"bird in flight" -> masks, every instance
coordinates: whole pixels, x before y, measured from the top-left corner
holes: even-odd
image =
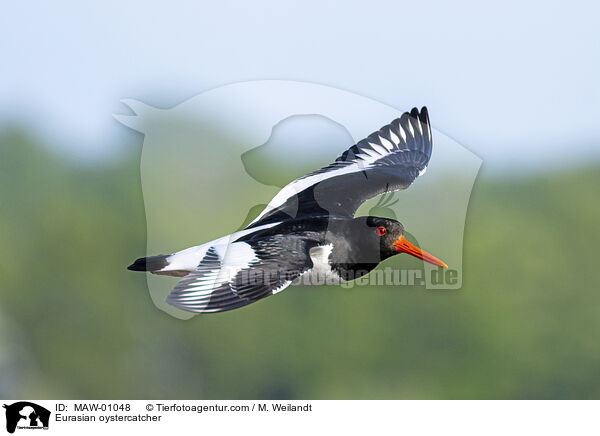
[[[167,297],[167,302],[180,309],[198,313],[220,312],[242,307],[296,284],[333,284],[353,280],[370,272],[382,261],[396,254],[406,253],[440,267],[447,268],[445,263],[414,245],[405,238],[403,225],[396,220],[372,216],[353,217],[363,202],[378,195],[408,188],[426,169],[432,153],[432,135],[427,108],[420,109],[414,108],[351,147],[329,165],[297,179],[286,185],[245,229],[209,242],[167,255],[158,255],[138,259],[127,269],[182,278]]]

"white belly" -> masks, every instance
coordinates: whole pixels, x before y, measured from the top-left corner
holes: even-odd
[[[312,248],[309,253],[313,264],[312,268],[306,271],[300,276],[292,282],[292,286],[323,285],[333,285],[340,284],[342,281],[340,277],[336,272],[332,270],[328,262],[333,246],[330,244]]]

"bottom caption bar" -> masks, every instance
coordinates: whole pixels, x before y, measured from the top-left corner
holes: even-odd
[[[5,413],[0,414],[0,423],[8,434],[36,434],[34,430],[44,430],[44,434],[68,435],[125,434],[176,432],[213,433],[218,434],[239,432],[243,434],[277,435],[286,434],[306,436],[307,432],[326,433],[372,434],[376,432],[414,434],[476,435],[487,434],[510,435],[553,434],[598,434],[597,411],[600,405],[598,401],[353,401],[251,401],[158,401],[86,401],[2,400]]]

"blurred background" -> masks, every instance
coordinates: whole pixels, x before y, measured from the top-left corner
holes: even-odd
[[[600,279],[595,272],[598,257],[600,210],[600,54],[598,50],[597,7],[589,2],[507,2],[494,6],[468,2],[369,3],[276,5],[268,2],[204,4],[173,2],[166,6],[145,2],[106,2],[92,6],[60,1],[49,4],[4,4],[0,23],[0,398],[249,399],[600,398]],[[116,122],[111,114],[129,112],[119,101],[127,96],[167,109],[201,92],[228,83],[259,79],[283,79],[315,82],[345,89],[399,108],[427,104],[434,127],[480,156],[484,161],[470,200],[464,239],[463,288],[457,291],[428,291],[420,287],[298,288],[232,312],[180,321],[157,309],[149,298],[145,276],[125,271],[125,265],[146,252],[146,220],[140,180],[140,156],[144,137]],[[285,183],[285,170],[273,168],[274,185]],[[236,194],[233,187],[223,189],[223,197]]]

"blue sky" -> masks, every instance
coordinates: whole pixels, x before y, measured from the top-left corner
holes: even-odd
[[[111,114],[127,111],[118,101],[129,96],[160,107],[170,107],[203,91],[228,83],[257,79],[284,79],[316,82],[352,91],[400,108],[428,105],[434,126],[484,158],[484,166],[494,169],[555,167],[600,158],[600,60],[598,20],[600,8],[596,2],[503,2],[493,5],[472,1],[352,2],[222,2],[200,3],[188,1],[158,3],[137,1],[123,2],[5,2],[0,13],[0,126],[17,120],[47,139],[66,154],[95,158],[110,155],[128,143],[126,129],[114,120]]]

